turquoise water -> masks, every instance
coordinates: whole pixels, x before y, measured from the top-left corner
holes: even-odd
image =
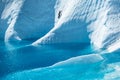
[[[82,46],[81,46],[78,44],[73,43],[73,45],[71,42],[71,45],[67,44],[62,44],[46,45],[40,45],[42,46],[35,48],[37,47],[29,46],[30,45],[26,46],[21,46],[23,45],[14,46],[16,47],[8,50],[5,46],[4,42],[1,41],[0,48],[0,55],[1,63],[0,63],[2,67],[0,68],[0,72],[1,76],[8,74],[12,72],[14,72],[24,70],[32,69],[37,68],[50,66],[60,61],[68,59],[72,57],[74,57],[80,55],[84,55],[84,54],[89,51],[84,50],[88,48],[89,48],[89,44],[85,44]],[[25,41],[24,43],[30,43]]]
[[[118,62],[120,61],[119,52],[116,52],[107,54],[101,54],[101,51],[95,51],[88,43],[76,44],[77,43],[62,44],[42,45],[38,47],[34,47],[29,45],[25,46],[19,46],[19,45],[13,49],[9,50],[6,48],[4,42],[1,41],[0,48],[0,76],[2,80],[52,80],[96,80],[119,80],[120,78],[117,76],[116,78],[116,74],[120,73],[119,72],[120,63]],[[24,44],[31,43],[26,41],[25,41]],[[108,76],[111,75],[113,76]]]
[[[120,46],[119,48],[120,40],[120,28],[119,30],[120,24],[120,0],[0,0],[0,80],[120,80]]]

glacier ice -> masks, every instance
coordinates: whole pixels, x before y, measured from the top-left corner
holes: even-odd
[[[18,0],[1,0],[1,24],[0,28],[2,31],[0,32],[1,36],[0,35],[1,39],[4,39],[6,43],[10,43],[10,45],[13,45],[13,43],[25,40],[33,39],[32,45],[35,46],[42,44],[66,43],[82,43],[80,42],[87,43],[85,42],[90,43],[96,48],[94,49],[104,49],[109,51],[107,52],[111,52],[119,49],[119,39],[119,35],[120,13],[119,7],[120,1],[118,0],[105,0],[107,1],[101,0],[96,0],[92,1],[92,0],[64,0],[54,0],[50,1],[48,0],[44,1],[22,0],[16,1]],[[59,11],[62,11],[62,15],[58,20],[58,15]],[[15,41],[12,43],[10,42]]]
[[[41,68],[34,69],[30,70],[26,70],[24,71],[11,74],[4,78],[2,79],[7,80],[13,80],[11,79],[18,80],[24,79],[26,80],[30,79],[34,80],[39,79],[46,80],[53,79],[58,80],[56,79],[64,80],[68,79],[73,80],[84,80],[89,79],[94,80],[98,79],[96,80],[119,80],[120,63],[119,62],[117,63],[113,63],[106,65],[105,66],[103,57],[98,54],[94,54],[90,55],[80,56],[72,58],[71,58],[67,60],[57,63],[52,66]],[[47,78],[46,76],[47,74]]]
[[[93,69],[102,62],[103,58],[99,55],[97,54],[93,54],[91,55],[81,56],[72,58],[65,61],[63,61],[52,66],[47,67],[43,68],[35,69],[28,71],[30,70],[22,71],[24,72],[20,72],[13,74],[9,75],[3,80],[9,80],[16,79],[14,80],[19,79],[17,80],[26,79],[30,79],[34,80],[39,79],[45,80],[48,79],[52,79],[56,80],[58,79],[63,80],[67,79],[76,80],[83,79],[81,78],[86,77],[81,75],[86,74],[87,76],[86,71],[87,71],[89,75],[90,73],[90,71],[88,70],[91,69],[91,70]],[[47,78],[46,76],[47,74]],[[86,79],[88,79],[87,77]],[[88,68],[89,67],[89,69]]]
[[[97,80],[95,79],[102,80],[111,80],[109,79],[115,80],[120,79],[119,75],[120,67],[120,54],[119,56],[120,44],[120,0],[0,0],[0,68],[0,80],[4,74],[3,80],[14,80],[18,79],[26,80],[30,79],[35,80],[37,79],[46,80],[52,79],[57,80],[72,80],[81,80],[88,79]],[[61,11],[61,15],[58,19],[59,13]]]
[[[7,6],[5,6],[1,16],[1,21],[5,24],[1,26],[1,28],[5,26],[6,27],[8,27],[6,31],[5,32],[5,38],[4,38],[6,42],[15,41],[17,41],[27,39],[35,39],[39,38],[45,34],[53,27],[54,21],[54,6],[55,2],[54,0],[50,1],[52,3],[46,3],[46,1],[30,0],[31,1],[27,0],[26,1],[24,0],[18,0],[20,1],[14,0],[7,0],[10,2],[6,2],[5,0],[4,4]],[[33,4],[32,4],[30,3],[35,3]],[[35,4],[36,4],[37,5],[33,5]],[[35,11],[32,11],[33,10]]]
[[[63,11],[62,17],[58,20],[56,19],[55,25],[53,29],[52,29],[44,36],[32,44],[33,45],[43,44],[56,43],[73,42],[91,42],[91,45],[92,43],[94,47],[99,49],[102,48],[108,50],[108,52],[111,52],[116,50],[119,49],[119,31],[120,17],[119,9],[117,10],[116,10],[119,6],[119,0],[114,1],[110,0],[102,1],[104,0],[96,1],[98,0],[92,1],[80,0],[68,1],[68,2],[68,6],[67,4],[63,4],[63,2],[66,3],[67,3],[67,2],[61,1],[58,0],[58,2],[56,5],[56,11],[60,9],[61,10],[65,11],[64,13]],[[74,34],[74,30],[72,33],[73,37],[71,38],[73,39],[69,38],[69,36],[71,32],[69,34],[69,30],[73,29],[75,28],[75,34]],[[78,34],[82,34],[79,37],[75,35]],[[77,25],[72,26],[70,25],[75,24]],[[90,39],[89,41],[88,36],[89,34]],[[67,28],[68,25],[71,28]],[[85,35],[83,36],[82,36],[83,33]],[[87,30],[84,29],[88,28],[87,29]],[[83,31],[80,31],[81,29]],[[90,34],[87,33],[90,32]],[[70,3],[71,1],[71,5]],[[67,9],[66,7],[67,5]],[[65,24],[65,28],[64,26]],[[73,26],[74,28],[72,28]],[[78,29],[79,31],[77,31]],[[76,36],[74,37],[74,35]],[[68,7],[69,6],[71,7]],[[61,9],[62,8],[64,9]],[[57,13],[56,14],[57,16]],[[77,28],[78,27],[80,28]],[[65,31],[66,30],[68,31]],[[63,32],[64,31],[66,32]]]

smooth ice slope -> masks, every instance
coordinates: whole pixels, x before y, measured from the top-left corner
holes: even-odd
[[[95,70],[93,69],[97,67],[98,69],[101,67],[98,67],[102,61],[103,59],[100,55],[96,54],[91,54],[93,55],[88,55],[75,57],[67,60],[66,61],[62,61],[54,65],[49,67],[36,69],[30,70],[25,71],[12,74],[8,75],[5,79],[4,77],[3,80],[13,80],[11,79],[18,80],[24,79],[26,80],[30,80],[28,79],[35,80],[37,79],[42,80],[40,79],[44,80],[48,80],[50,79],[59,80],[57,79],[64,80],[78,80],[83,79],[81,80],[89,79],[89,78],[94,80],[95,79],[99,79],[99,76],[92,76],[95,74],[90,73],[92,72],[90,71],[95,72],[91,70]],[[86,77],[87,76],[89,77],[85,78],[83,77]],[[95,73],[97,73],[96,71]],[[47,74],[47,78],[46,76]],[[89,76],[87,75],[91,75]]]

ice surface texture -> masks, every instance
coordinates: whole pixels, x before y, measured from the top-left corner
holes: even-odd
[[[120,62],[119,52],[120,46],[120,0],[0,0],[0,39],[4,41],[4,42],[0,42],[0,68],[0,80],[1,78],[1,74],[10,74],[3,78],[3,80],[19,80],[17,79],[24,80],[52,80],[50,79],[57,80],[83,80],[87,79],[94,80],[98,79],[99,80],[120,80]],[[2,48],[5,42],[6,47],[8,51],[4,50],[6,48]],[[86,46],[85,44],[90,44],[90,47]],[[24,42],[29,41],[31,42]]]
[[[96,48],[102,48],[106,49],[110,52],[119,49],[119,37],[120,17],[120,8],[119,10],[120,5],[120,1],[118,0],[46,0],[42,1],[34,0],[1,0],[0,4],[0,12],[1,16],[0,23],[0,38],[5,40],[6,43],[10,43],[10,45],[12,45],[14,40],[14,44],[19,41],[33,39],[33,41],[36,41],[31,44],[35,46],[42,44],[63,43],[72,43],[70,42],[78,43],[85,42],[90,43]],[[62,14],[62,15],[58,20],[58,14],[60,10]]]

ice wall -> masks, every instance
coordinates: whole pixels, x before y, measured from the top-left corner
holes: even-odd
[[[2,11],[1,20],[1,24],[0,28],[6,27],[7,29],[8,30],[3,29],[5,30],[3,31],[5,35],[6,36],[2,37],[3,33],[1,33],[0,37],[3,38],[4,38],[6,42],[17,41],[28,39],[37,39],[44,35],[47,32],[53,27],[54,21],[54,7],[55,1],[53,0],[42,1],[34,0],[5,0],[7,1],[2,1],[2,3],[0,4],[4,5],[4,4],[6,5],[2,8],[1,13]]]
[[[32,43],[33,46],[38,46],[42,44],[66,43],[91,43],[92,47],[93,45],[95,49],[103,49],[108,51],[109,52],[115,51],[119,49],[120,40],[119,37],[120,33],[119,35],[120,29],[119,31],[120,25],[120,8],[119,10],[120,4],[120,0],[46,0],[42,1],[34,0],[1,0],[0,11],[1,18],[0,21],[0,38],[5,40],[6,43],[10,43],[12,45],[14,43],[19,41],[30,40],[34,39]],[[61,15],[58,19],[59,14],[60,10],[61,11]]]
[[[53,29],[43,37],[32,44],[35,45],[36,45],[44,43],[51,43],[52,41],[57,43],[62,42],[89,42],[89,40],[87,38],[88,35],[87,32],[91,33],[89,35],[89,36],[91,44],[93,45],[95,49],[103,49],[109,51],[107,52],[112,52],[117,50],[120,48],[119,44],[120,44],[119,34],[120,30],[119,31],[120,25],[120,8],[119,10],[120,5],[120,1],[118,0],[93,0],[72,0],[74,1],[70,0],[64,1],[65,0],[60,1],[58,0],[57,4],[56,2],[56,15],[58,15],[58,13],[57,13],[59,10],[63,10],[63,12],[62,17],[58,20],[57,18],[55,25]],[[76,33],[74,36],[74,28]],[[87,30],[85,30],[86,28],[87,26]],[[68,36],[69,34],[70,36],[70,37]],[[77,35],[78,34],[80,35]]]
[[[103,48],[109,52],[112,52],[120,48],[119,43],[120,45],[120,40],[119,42],[120,36],[119,38],[120,33],[119,35],[120,29],[119,31],[120,25],[120,8],[119,10],[120,4],[120,0],[105,0],[107,1],[103,1],[102,4],[106,5],[100,10],[99,15],[95,21],[91,24],[88,30],[91,30],[92,31],[90,35],[91,42],[95,47],[99,48]]]

